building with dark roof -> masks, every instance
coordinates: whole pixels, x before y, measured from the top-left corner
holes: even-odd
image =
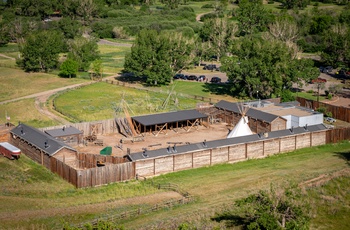
[[[137,116],[132,117],[133,124],[135,128],[138,133],[148,133],[146,132],[153,133],[156,137],[160,132],[167,133],[168,129],[176,130],[182,128],[188,131],[192,128],[196,128],[199,125],[206,125],[207,127],[208,121],[208,116],[193,109],[194,110],[183,110],[175,112],[171,112],[154,114],[149,115]]]
[[[75,164],[77,150],[47,134],[37,129],[24,124],[20,124],[14,128],[10,132],[11,136],[10,141],[13,145],[21,149],[22,152],[33,160],[45,166],[50,170],[50,158],[54,157],[58,159],[67,164]]]
[[[286,125],[287,121],[286,119],[279,116],[262,111],[256,109],[251,107],[246,111],[246,116],[248,116],[249,120],[248,124],[251,130],[256,133],[265,132],[269,132],[278,130],[282,130],[286,129]],[[237,124],[241,117],[242,109],[240,106],[248,106],[246,105],[240,105],[240,103],[234,103],[222,100],[214,106],[219,110],[223,112],[217,113],[216,117],[227,123],[230,123],[234,125]]]
[[[44,132],[49,135],[56,139],[61,141],[71,146],[75,146],[81,143],[83,139],[83,132],[76,128],[72,126],[66,127],[67,126],[63,126],[62,128],[57,129],[45,130]]]

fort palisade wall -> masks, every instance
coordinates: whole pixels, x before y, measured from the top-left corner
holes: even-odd
[[[273,139],[261,140],[254,142],[245,143],[229,146],[218,147],[216,148],[184,153],[149,159],[140,160],[135,162],[135,173],[143,177],[151,176],[188,169],[197,168],[205,166],[208,166],[220,163],[230,163],[250,159],[263,158],[268,156],[285,152],[290,152],[302,148],[326,144],[326,130],[323,131],[308,133]]]

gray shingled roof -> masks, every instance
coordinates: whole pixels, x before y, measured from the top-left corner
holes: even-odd
[[[259,120],[271,123],[273,121],[279,117],[279,116],[264,112],[253,108],[249,108],[246,114],[248,117]],[[239,110],[239,105],[238,103],[234,103],[222,100],[215,104],[215,107],[217,107],[217,108],[236,113],[241,113],[240,108]]]
[[[194,120],[200,118],[205,118],[208,116],[206,115],[201,113],[194,109],[192,110],[184,110],[175,112],[171,112],[155,114],[139,116],[132,117],[132,119],[145,126],[149,126],[152,125],[169,123],[183,121],[190,120]]]
[[[52,156],[62,149],[65,148],[72,149],[70,150],[76,151],[75,149],[71,147],[66,144],[55,139],[49,135],[37,129],[24,124],[19,124],[18,126],[11,130],[11,134],[13,135],[13,134],[26,141],[32,144],[47,154],[47,155]]]
[[[47,130],[44,132],[46,133],[53,137],[62,137],[66,136],[77,135],[82,134],[82,131],[74,127],[70,126],[71,127],[62,127],[61,129],[57,129]]]
[[[128,155],[131,161],[137,161],[144,160],[172,155],[181,154],[188,152],[195,151],[199,151],[210,148],[215,148],[233,145],[237,144],[253,142],[261,140],[266,140],[283,137],[290,136],[298,134],[321,131],[328,129],[322,124],[308,126],[306,130],[305,127],[301,127],[293,128],[293,132],[289,129],[269,132],[267,137],[261,136],[257,134],[233,138],[224,139],[209,141],[206,142],[206,147],[201,143],[197,143],[186,145],[176,146],[176,152],[173,151],[173,146],[171,146],[169,150],[166,148],[155,150],[146,151],[145,153],[141,152],[135,153]]]

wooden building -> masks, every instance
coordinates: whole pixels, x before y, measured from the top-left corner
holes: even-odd
[[[248,159],[261,158],[279,153],[288,152],[307,147],[316,146],[326,144],[326,136],[327,128],[322,124],[309,126],[270,132],[264,135],[258,134],[233,138],[224,139],[205,142],[179,146],[174,146],[156,150],[133,153],[127,156],[131,161],[135,163],[135,174],[141,176],[152,176],[166,173],[212,165],[220,163],[231,163]]]
[[[67,127],[63,126],[62,128],[47,130],[45,130],[45,133],[60,141],[61,141],[71,146],[76,146],[83,142],[83,132],[76,128],[72,126]]]
[[[273,114],[272,114],[252,108],[249,108],[246,113],[246,115],[249,119],[248,124],[252,132],[258,133],[262,133],[286,129],[287,120],[286,119]],[[216,112],[215,118],[217,118],[224,122],[229,123],[234,125],[238,123],[241,117],[241,109],[239,103],[235,103],[229,102],[223,100],[218,102],[215,106],[220,112]]]
[[[10,132],[10,142],[15,146],[21,149],[22,153],[40,164],[44,165],[46,168],[51,169],[51,162],[50,158],[54,157],[64,163],[73,167],[77,162],[77,151],[73,148],[68,145],[37,129],[24,124],[20,124],[14,128]]]
[[[137,133],[141,134],[142,133],[151,133],[156,136],[161,133],[166,134],[169,129],[177,132],[177,130],[181,128],[187,131],[191,130],[192,128],[196,129],[198,125],[203,125],[208,127],[208,116],[197,111],[198,110],[184,110],[175,112],[171,112],[155,114],[139,116],[132,117],[133,124],[135,129]]]

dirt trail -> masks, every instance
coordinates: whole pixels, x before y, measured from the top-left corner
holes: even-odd
[[[0,53],[0,56],[6,58],[13,60],[15,60],[15,58],[11,57],[8,56]]]

